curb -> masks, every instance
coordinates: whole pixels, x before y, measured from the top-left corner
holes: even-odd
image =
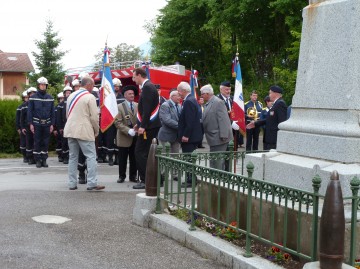
[[[241,248],[233,245],[219,238],[211,236],[210,234],[204,231],[197,229],[194,231],[189,231],[189,225],[173,216],[162,214],[151,214],[150,216],[149,227],[154,230],[173,239],[186,247],[195,251],[205,258],[213,260],[229,268],[236,269],[282,269],[284,268],[274,264],[267,260],[255,255],[253,257],[247,258],[243,256],[245,251]]]

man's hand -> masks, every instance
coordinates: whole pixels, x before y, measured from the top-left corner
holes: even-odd
[[[55,129],[53,132],[54,136],[57,136],[58,134],[58,133]]]
[[[52,133],[54,129],[53,125],[50,125],[50,133]]]
[[[129,129],[128,134],[133,137],[134,137],[136,133],[134,129]]]
[[[183,136],[181,140],[181,142],[183,142],[187,143],[189,140],[189,138],[184,136]]]
[[[18,134],[21,134],[21,129],[19,129],[17,130]]]
[[[30,130],[33,134],[34,132],[34,125],[32,124],[30,124]]]
[[[138,128],[137,123],[134,127],[133,125],[133,129],[136,131],[138,131]]]
[[[237,121],[233,121],[232,124],[232,129],[235,130],[239,130],[239,124],[238,126]]]
[[[139,129],[138,127],[138,134],[141,135],[145,132],[145,128],[140,127]]]
[[[251,121],[246,127],[246,129],[250,129],[255,128],[255,121]]]
[[[25,136],[26,134],[27,133],[25,127],[23,130],[22,128],[22,132]]]

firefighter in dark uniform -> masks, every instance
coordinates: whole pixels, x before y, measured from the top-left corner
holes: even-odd
[[[53,97],[45,92],[48,86],[48,80],[44,77],[40,77],[37,81],[38,87],[38,91],[34,95],[29,98],[28,111],[27,116],[30,127],[30,131],[34,134],[34,150],[33,152],[36,163],[36,168],[48,167],[47,161],[48,155],[48,148],[49,144],[50,136],[53,130],[55,122],[54,101]]]
[[[266,96],[264,99],[264,104],[266,104],[266,107],[263,108],[261,113],[260,116],[260,120],[266,120],[269,111],[272,105],[272,103],[269,96]],[[263,148],[265,148],[265,144],[266,130],[266,126],[264,125],[260,127],[263,129]]]
[[[27,105],[28,97],[27,91],[26,90],[22,93],[22,97],[23,103],[18,106],[16,112],[16,129],[18,133],[20,136],[20,151],[23,156],[23,161],[24,163],[28,163],[28,159],[26,155],[26,135],[22,133],[21,124],[21,112],[25,105]]]
[[[60,131],[60,126],[61,117],[60,115],[63,108],[64,102],[64,97],[63,92],[61,92],[57,94],[58,103],[55,107],[55,124],[53,133],[56,139],[56,152],[58,156],[58,160],[59,162],[63,162],[62,145],[62,134]]]
[[[68,139],[65,137],[63,137],[63,133],[64,129],[67,119],[66,115],[67,99],[70,94],[71,94],[72,90],[73,89],[69,86],[65,86],[63,90],[64,99],[62,107],[60,112],[59,119],[59,130],[61,134],[62,140],[62,149],[63,162],[64,164],[68,164],[69,162],[69,154]]]
[[[250,99],[249,101],[245,103],[245,114],[246,122],[247,124],[251,122],[251,121],[255,121],[259,119],[262,109],[262,103],[258,101],[257,102],[258,95],[256,91],[252,91],[250,95]],[[259,137],[260,131],[260,127],[254,127],[256,128],[246,130],[246,151],[254,151],[258,150]]]
[[[26,155],[28,160],[28,164],[30,165],[35,164],[35,161],[33,156],[34,144],[34,136],[30,129],[27,118],[28,106],[29,101],[27,101],[24,105],[22,110],[21,111],[21,115],[20,124],[22,133],[25,135],[26,139]],[[38,91],[33,87],[30,87],[27,91],[27,93],[29,98]]]

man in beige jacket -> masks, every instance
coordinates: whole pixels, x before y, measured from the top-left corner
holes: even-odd
[[[87,179],[87,190],[101,190],[105,188],[104,186],[97,185],[97,164],[96,157],[95,138],[99,132],[99,122],[98,111],[95,97],[91,93],[94,86],[94,82],[92,78],[88,77],[84,77],[81,82],[81,87],[79,90],[74,92],[68,97],[66,110],[67,116],[67,121],[64,130],[64,137],[68,137],[69,155],[68,176],[69,174],[68,185],[70,190],[77,190],[77,169],[79,150],[80,147],[86,158],[88,170]]]

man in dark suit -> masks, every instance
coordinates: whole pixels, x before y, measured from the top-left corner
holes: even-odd
[[[278,86],[270,86],[269,94],[270,100],[274,103],[268,112],[266,119],[256,120],[258,121],[252,121],[247,125],[247,129],[249,129],[260,126],[265,125],[266,129],[264,140],[264,150],[276,149],[278,127],[279,123],[287,120],[287,108],[286,104],[282,98],[283,89]]]
[[[183,100],[182,111],[179,119],[178,128],[178,136],[181,143],[182,153],[192,153],[196,149],[198,144],[202,141],[203,133],[201,119],[202,114],[200,106],[195,98],[190,94],[191,90],[190,85],[186,82],[181,82],[177,87],[178,92]],[[192,177],[189,173],[186,177],[186,182],[183,183],[182,187],[191,187]]]
[[[159,117],[159,96],[156,88],[147,78],[146,71],[142,68],[136,68],[133,72],[133,81],[138,85],[139,85],[142,91],[140,97],[138,105],[137,124],[134,128],[138,134],[138,138],[136,142],[135,151],[136,161],[140,179],[140,183],[132,187],[135,189],[145,189],[145,179],[146,167],[148,155],[153,138],[156,138],[161,125]]]

